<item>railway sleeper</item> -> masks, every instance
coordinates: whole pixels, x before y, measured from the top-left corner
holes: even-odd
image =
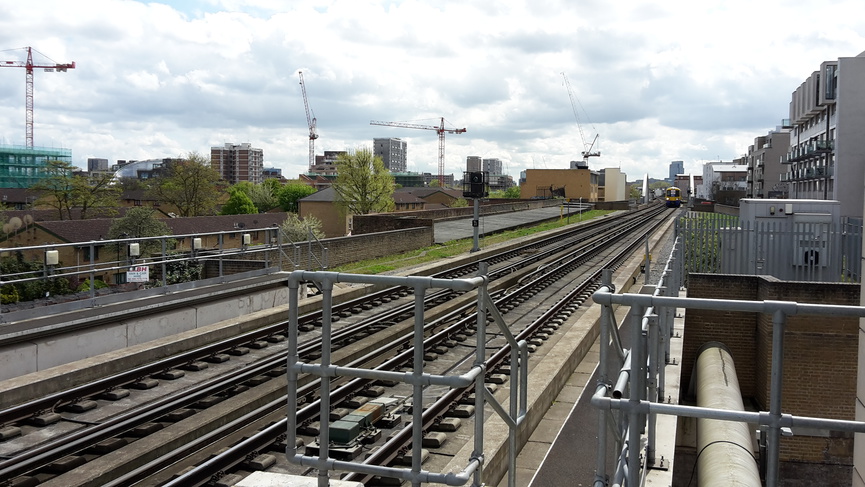
[[[1,428],[0,429],[0,441],[5,441],[16,437],[21,436],[22,432],[21,428],[14,426],[6,426]]]
[[[63,407],[64,411],[77,414],[83,413],[97,408],[98,404],[96,401],[85,399],[68,404]]]
[[[405,466],[410,466],[413,460],[411,454],[404,453],[396,457],[395,462],[397,464]],[[429,458],[430,454],[429,450],[425,449],[421,449],[421,464],[425,463],[428,458]]]
[[[443,419],[435,425],[435,430],[443,432],[456,432],[461,426],[462,422],[460,418],[456,417],[448,417]]]
[[[116,401],[127,397],[130,395],[130,391],[128,389],[120,388],[116,388],[100,393],[97,397],[100,399],[108,401]]]

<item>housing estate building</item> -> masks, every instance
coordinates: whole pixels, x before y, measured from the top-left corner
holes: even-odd
[[[780,180],[789,184],[788,194],[791,199],[827,199],[841,201],[841,216],[862,218],[863,214],[863,182],[865,175],[865,113],[865,52],[854,57],[843,57],[836,60],[823,62],[818,71],[814,71],[793,93],[789,108],[790,141],[788,151],[783,161],[787,168]]]
[[[374,156],[380,157],[384,164],[385,168],[394,173],[402,173],[407,171],[407,142],[398,138],[373,138],[373,152]]]
[[[780,181],[784,169],[781,162],[789,148],[790,136],[789,129],[779,127],[765,135],[757,137],[749,148],[744,160],[747,165],[746,188],[746,198],[789,198],[789,183]]]
[[[703,164],[702,184],[697,187],[697,197],[708,200],[713,200],[721,204],[734,206],[738,204],[738,201],[746,195],[748,167],[744,163],[743,158],[730,162],[715,162]]]
[[[503,175],[503,164],[501,160],[497,158],[487,158],[482,160],[482,170],[491,176],[496,175]]]
[[[262,181],[263,159],[263,149],[253,148],[250,143],[235,144],[227,143],[223,146],[211,147],[211,167],[219,173],[222,179],[233,185],[241,181],[247,181],[257,184]]]

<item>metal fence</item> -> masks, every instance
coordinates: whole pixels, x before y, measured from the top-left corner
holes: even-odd
[[[592,403],[599,410],[598,455],[594,487],[621,486],[635,487],[643,484],[648,470],[656,465],[655,446],[658,434],[656,424],[657,414],[751,423],[758,425],[765,439],[766,487],[776,487],[779,481],[779,450],[782,431],[791,428],[812,428],[824,430],[861,433],[865,432],[865,422],[797,416],[782,413],[781,406],[784,360],[784,340],[787,317],[794,315],[852,316],[865,318],[865,307],[809,304],[783,301],[755,301],[684,298],[677,297],[684,280],[682,261],[687,258],[687,247],[682,248],[682,235],[677,240],[653,294],[616,294],[609,283],[593,294],[593,300],[603,306],[601,319],[599,376]],[[664,403],[665,366],[670,363],[670,345],[677,308],[762,313],[772,315],[772,348],[771,365],[770,402],[769,411],[752,412]],[[624,348],[614,311],[614,305],[630,306],[627,322],[631,348]],[[606,472],[606,453],[609,441],[613,441],[619,459],[613,472]]]
[[[682,238],[685,281],[689,272],[759,275],[771,275],[782,280],[828,282],[861,282],[862,246],[863,223],[861,219],[843,219],[838,222],[800,222],[793,225],[783,221],[742,221],[738,217],[711,213],[686,212],[677,219],[676,235]]]
[[[25,320],[30,314],[45,315],[45,309],[28,309],[29,303],[18,303],[26,287],[30,301],[49,299],[59,302],[55,311],[60,312],[98,306],[134,297],[168,293],[226,281],[226,279],[244,278],[286,270],[311,269],[326,270],[328,265],[328,248],[310,232],[308,242],[294,242],[278,227],[252,229],[140,238],[136,237],[94,241],[0,248],[0,259],[11,259],[20,263],[15,271],[0,272],[0,289],[4,307],[0,309],[0,321],[7,321],[13,314]],[[303,257],[303,245],[307,246],[308,263]],[[260,234],[259,243],[254,243],[250,236]],[[181,250],[177,242],[187,243]],[[205,266],[212,271],[205,274]],[[34,300],[34,289],[39,298]]]

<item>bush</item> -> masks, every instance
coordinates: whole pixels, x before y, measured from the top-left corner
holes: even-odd
[[[82,281],[80,285],[76,288],[76,292],[86,292],[90,291],[90,279],[85,279],[87,280]],[[100,279],[94,279],[94,285],[95,289],[101,289],[109,287],[105,282]]]

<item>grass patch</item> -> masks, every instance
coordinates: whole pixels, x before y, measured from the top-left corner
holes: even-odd
[[[406,267],[411,267],[470,252],[473,246],[473,238],[467,238],[399,254],[345,264],[331,269],[332,271],[359,274],[378,274]],[[506,231],[482,238],[480,242],[481,247],[490,246],[511,240],[562,227],[579,223],[579,215],[571,215],[569,224],[566,218],[533,226]],[[587,221],[612,212],[610,211],[592,210],[582,215],[582,220]]]

